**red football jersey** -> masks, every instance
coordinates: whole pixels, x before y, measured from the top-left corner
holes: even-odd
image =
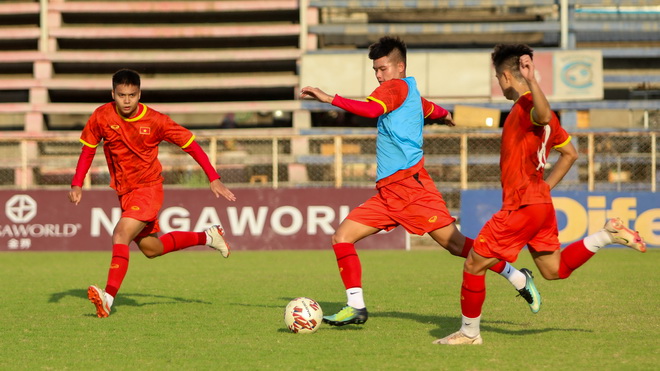
[[[375,89],[367,99],[380,103],[384,110],[384,113],[390,112],[400,107],[405,100],[408,94],[408,85],[403,79],[393,79],[384,82],[377,88]],[[433,104],[422,97],[422,108],[424,113],[424,117],[428,117],[434,109]]]
[[[97,108],[91,116],[82,132],[80,140],[84,145],[95,148],[103,141],[103,147],[111,178],[110,186],[120,195],[124,194],[134,189],[158,184],[163,182],[162,167],[158,159],[158,145],[164,140],[185,149],[193,142],[195,137],[189,130],[179,125],[169,117],[154,110],[141,103],[137,114],[130,118],[125,118],[117,113],[114,101]]]
[[[552,202],[549,185],[544,181],[544,169],[550,149],[561,147],[569,143],[572,137],[562,128],[558,119],[554,113],[550,122],[546,125],[540,125],[533,122],[532,115],[533,104],[531,91],[521,96],[514,104],[504,124],[501,140],[501,152],[500,163],[503,198],[502,210],[515,210],[525,205]]]

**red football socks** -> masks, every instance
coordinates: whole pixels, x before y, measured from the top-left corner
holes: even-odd
[[[346,289],[356,287],[362,287],[361,282],[361,277],[362,273],[360,261],[353,243],[338,243],[333,245],[333,247],[336,257],[338,266],[342,280]]]
[[[499,274],[502,273],[502,272],[506,266],[506,262],[504,261],[500,261],[491,267],[489,269]]]
[[[124,244],[115,244],[113,247],[113,253],[109,270],[107,283],[105,291],[112,296],[115,297],[127,272],[129,259],[129,246]]]
[[[163,244],[163,255],[193,246],[204,245],[206,244],[206,232],[188,232],[176,231],[165,234],[159,238]]]
[[[481,315],[482,307],[486,297],[485,284],[485,275],[474,275],[463,271],[463,281],[461,289],[461,309],[464,316],[471,318],[476,318]]]
[[[474,242],[474,240],[470,238],[466,237],[464,244],[463,249],[460,256],[467,258],[473,246]]]
[[[113,255],[111,261],[106,288],[105,291],[114,297],[117,293],[127,272],[129,259],[129,246],[124,244],[115,244],[113,247]],[[163,255],[173,251],[181,250],[188,247],[206,244],[206,232],[171,232],[159,237],[163,245]]]
[[[558,272],[559,278],[562,279],[568,278],[574,270],[578,268],[591,258],[595,253],[589,250],[585,247],[584,242],[581,240],[571,244],[562,250]]]

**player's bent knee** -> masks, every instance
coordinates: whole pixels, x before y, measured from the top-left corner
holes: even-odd
[[[541,275],[547,280],[557,280],[563,278],[561,277],[560,277],[559,273],[555,271],[556,272],[550,272],[541,270]]]
[[[160,253],[153,251],[148,251],[142,250],[143,253],[147,258],[152,259],[153,259],[161,255]]]
[[[453,246],[455,247],[446,247],[445,249],[452,255],[462,257],[462,248],[458,248],[458,246]]]
[[[356,241],[352,240],[345,235],[343,234],[338,234],[336,233],[332,235],[332,243],[333,245],[339,243],[356,243],[354,242]]]
[[[163,251],[161,247],[160,249],[156,246],[148,246],[138,245],[141,251],[145,256],[146,257],[150,259],[153,259],[163,254]]]

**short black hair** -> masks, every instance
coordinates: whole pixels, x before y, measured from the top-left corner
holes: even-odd
[[[385,36],[380,38],[378,42],[374,43],[369,46],[369,57],[372,61],[389,55],[395,51],[398,55],[395,57],[399,57],[402,62],[407,65],[406,58],[407,48],[405,43],[398,37]]]
[[[522,78],[519,69],[519,65],[520,57],[524,55],[529,55],[533,60],[533,50],[527,44],[497,44],[494,48],[494,50],[491,55],[493,65],[498,73],[505,69],[510,70],[514,77],[518,78]]]
[[[139,73],[133,70],[129,69],[121,69],[114,73],[112,78],[113,90],[119,85],[129,85],[136,86],[140,89],[140,77]]]

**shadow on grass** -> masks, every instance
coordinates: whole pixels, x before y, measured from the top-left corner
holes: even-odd
[[[118,306],[134,306],[138,307],[150,305],[156,305],[182,303],[196,303],[209,305],[213,303],[206,301],[170,296],[148,294],[130,293],[126,293],[122,292],[114,302],[113,307],[114,312]],[[86,289],[72,289],[67,291],[57,293],[53,293],[48,301],[50,303],[57,303],[65,297],[73,297],[88,300],[87,291]]]
[[[429,315],[423,315],[414,313],[389,311],[391,312],[377,312],[369,313],[370,318],[387,317],[411,320],[427,324],[436,324],[440,328],[429,331],[432,336],[440,338],[448,335],[458,330],[461,325],[461,319],[460,315],[453,317]],[[532,334],[537,334],[555,331],[566,332],[583,332],[588,333],[593,332],[592,330],[573,328],[547,327],[543,328],[530,328],[527,321],[518,323],[509,321],[493,320],[495,321],[481,321],[481,331],[498,333],[503,334],[520,336]],[[515,329],[506,328],[504,327],[512,327]]]

